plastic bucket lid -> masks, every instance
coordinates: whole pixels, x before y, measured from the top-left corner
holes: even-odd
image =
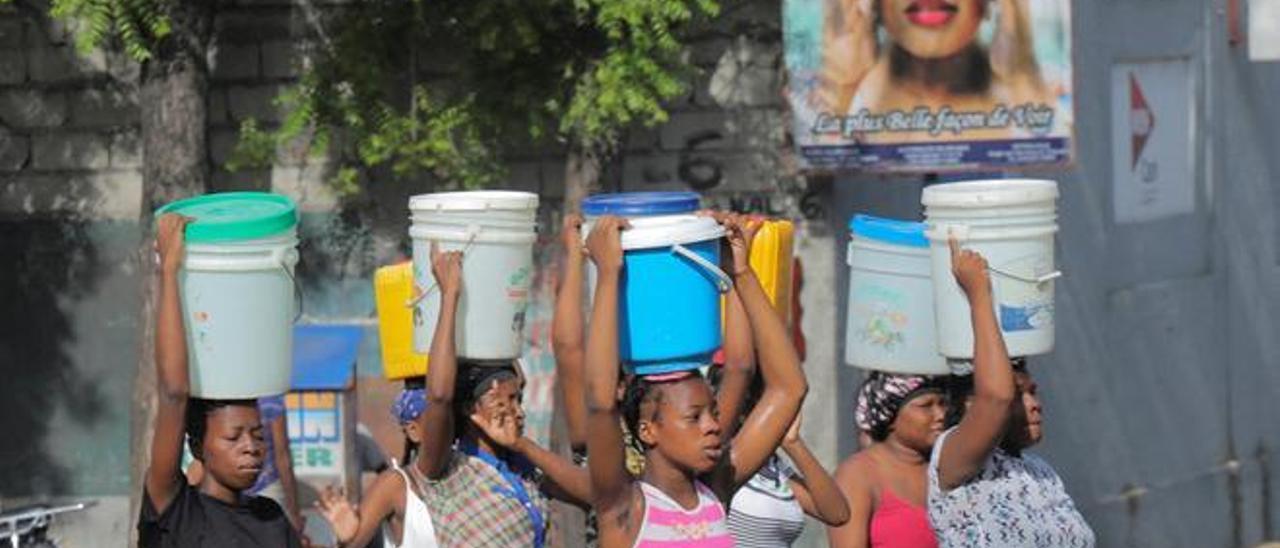
[[[1059,197],[1058,186],[1055,181],[1036,179],[1001,179],[939,184],[926,187],[922,193],[922,204],[927,207],[962,208],[980,208],[1012,206],[1053,201]]]
[[[158,209],[155,214],[177,213],[194,219],[186,228],[186,240],[193,243],[208,243],[262,239],[293,229],[297,223],[297,207],[291,199],[283,195],[258,192],[230,192],[204,195],[173,202]]]
[[[630,221],[631,228],[623,231],[621,241],[624,250],[653,248],[687,244],[722,238],[725,233],[724,228],[712,218],[689,215],[671,215],[658,217],[634,219]]]
[[[925,223],[884,218],[868,215],[860,214],[854,216],[849,223],[849,228],[852,234],[857,237],[889,244],[913,247],[929,247],[929,242],[925,235]]]
[[[515,191],[463,191],[426,194],[411,197],[409,201],[410,211],[417,212],[447,211],[534,210],[538,207],[538,196],[532,193]]]
[[[672,215],[697,211],[700,203],[700,196],[693,192],[632,192],[628,193],[597,194],[586,198],[581,202],[584,215],[595,216],[610,215],[629,216]]]

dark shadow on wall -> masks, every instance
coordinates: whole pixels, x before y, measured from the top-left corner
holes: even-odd
[[[50,428],[56,410],[62,409],[73,422],[90,425],[104,418],[107,403],[100,388],[79,376],[70,350],[76,339],[68,305],[93,293],[101,267],[98,253],[88,231],[88,222],[68,219],[0,220],[0,255],[12,262],[0,272],[0,375],[0,430],[5,436],[0,448],[0,494],[6,497],[64,493],[69,488],[71,473],[49,452],[47,439],[58,434]]]

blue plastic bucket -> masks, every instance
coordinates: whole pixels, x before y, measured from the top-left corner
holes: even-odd
[[[623,232],[622,241],[625,252],[620,307],[620,357],[627,369],[636,374],[647,375],[695,369],[709,363],[711,355],[721,346],[720,293],[729,289],[732,281],[718,267],[720,260],[720,240],[724,230],[714,220],[689,214],[633,219],[631,228]]]
[[[649,192],[630,192],[597,194],[583,199],[581,204],[585,222],[582,231],[584,242],[596,219],[602,216],[611,215],[632,219],[664,216],[692,214],[698,210],[700,203],[700,197],[697,193],[684,191],[651,191]],[[587,296],[588,304],[592,301],[596,284],[597,274],[594,264],[588,262],[586,270]]]

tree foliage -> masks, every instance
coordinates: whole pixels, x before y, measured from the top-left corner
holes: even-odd
[[[115,39],[134,61],[142,62],[151,58],[154,44],[171,33],[171,25],[164,8],[164,0],[51,0],[50,15],[73,25],[76,47],[82,53],[87,53]],[[0,4],[9,3],[13,0],[0,0]]]
[[[299,138],[311,138],[312,150],[340,158],[335,181],[341,190],[354,191],[368,168],[388,168],[401,178],[430,174],[446,184],[467,188],[493,184],[503,177],[501,157],[513,144],[555,139],[572,146],[607,152],[617,143],[621,131],[634,124],[654,125],[668,119],[664,102],[687,92],[690,68],[685,61],[681,32],[698,19],[718,14],[716,0],[486,0],[482,1],[368,0],[341,6],[327,18],[300,82],[276,100],[286,115],[280,126],[268,131],[252,120],[244,122],[241,141],[229,168],[268,163],[276,148]]]

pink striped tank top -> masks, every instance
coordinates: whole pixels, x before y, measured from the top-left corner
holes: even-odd
[[[644,482],[639,483],[645,498],[645,516],[634,546],[638,548],[734,548],[734,542],[727,526],[725,509],[713,492],[704,484],[695,481],[698,497],[698,506],[692,510],[686,510],[675,501],[657,488]]]

